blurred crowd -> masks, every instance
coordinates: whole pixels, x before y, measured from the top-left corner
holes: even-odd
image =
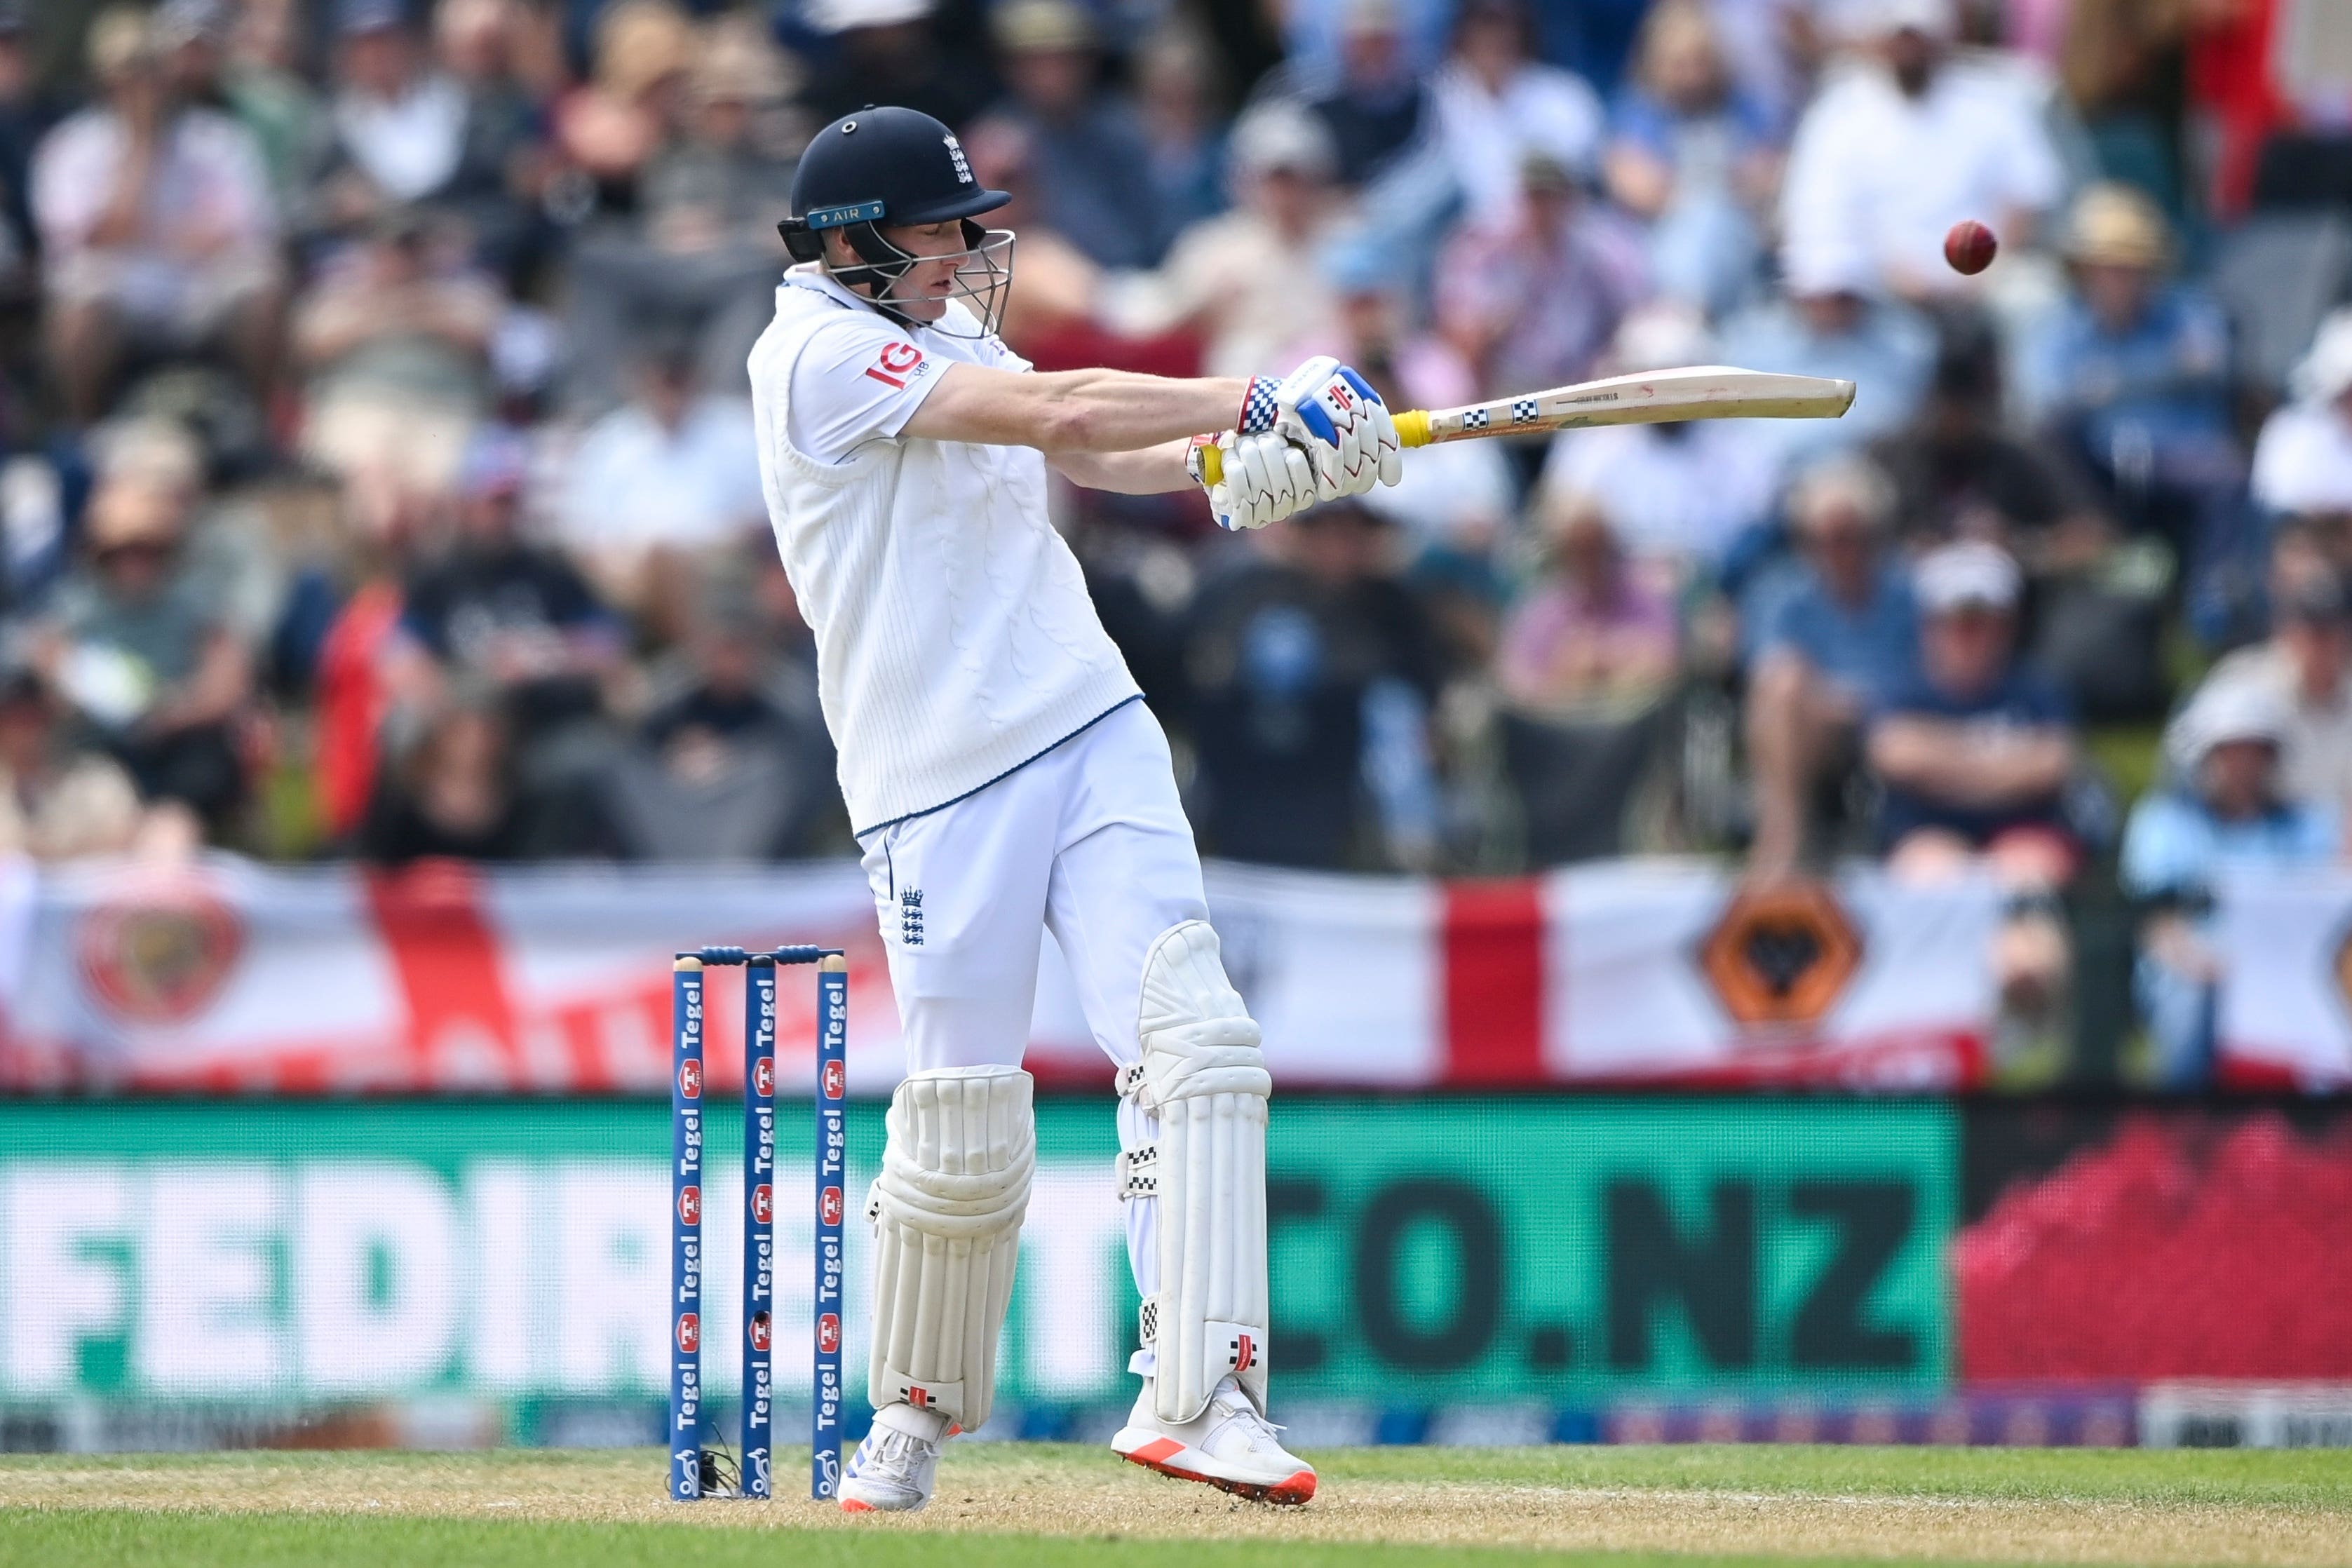
[[[2185,1087],[2209,1072],[2217,973],[2206,935],[2221,872],[2335,861],[2352,774],[2352,23],[2337,0],[173,0],[156,7],[0,2],[0,846],[44,858],[224,847],[274,858],[779,859],[848,849],[803,627],[767,535],[742,363],[769,313],[794,154],[817,125],[869,102],[905,102],[949,121],[1020,237],[1006,338],[1035,364],[1244,375],[1337,353],[1399,406],[1435,407],[1607,374],[1707,363],[1853,378],[1861,394],[1843,420],[1636,426],[1423,450],[1399,486],[1248,537],[1218,533],[1199,498],[1055,497],[1106,620],[1176,740],[1192,815],[1209,853],[1297,868],[1495,874],[1635,851],[1726,853],[1762,889],[1858,853],[1910,879],[1997,879],[2003,1064],[2022,1074],[2071,1027],[2078,908],[2104,892],[2131,910],[2147,1072]],[[1945,265],[1943,236],[1965,217],[1990,225],[2001,252],[1980,277]]]

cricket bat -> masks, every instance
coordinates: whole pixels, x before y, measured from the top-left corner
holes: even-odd
[[[1856,393],[1852,381],[1714,366],[1662,370],[1609,378],[1442,410],[1398,410],[1392,416],[1402,447],[1414,447],[1470,438],[1603,426],[1727,418],[1835,418],[1846,413]],[[1221,454],[1210,447],[1202,453],[1204,477],[1213,484],[1221,479]]]

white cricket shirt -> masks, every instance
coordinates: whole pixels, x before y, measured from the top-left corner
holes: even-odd
[[[1140,692],[1095,612],[1076,558],[1047,519],[1045,460],[1036,449],[902,437],[900,431],[953,361],[1025,373],[1031,367],[994,338],[960,338],[892,321],[809,264],[792,268],[778,289],[776,313],[749,357],[762,486],[786,569],[816,641],[821,704],[839,756],[839,778],[854,826],[860,833],[961,798],[1056,744]],[[958,301],[950,325],[969,332],[976,324]]]

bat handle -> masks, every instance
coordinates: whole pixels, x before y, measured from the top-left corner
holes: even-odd
[[[1402,447],[1409,448],[1425,446],[1431,442],[1430,416],[1425,410],[1399,410],[1392,416]],[[1201,476],[1204,483],[1213,486],[1223,481],[1222,449],[1214,445],[1206,445],[1200,449]]]

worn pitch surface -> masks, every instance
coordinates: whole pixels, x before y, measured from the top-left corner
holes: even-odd
[[[1016,1568],[1096,1562],[1206,1568],[1263,1563],[1337,1568],[1570,1554],[1603,1561],[1910,1562],[2352,1565],[2352,1456],[2336,1453],[2074,1451],[1749,1447],[1378,1449],[1318,1454],[1323,1492],[1306,1509],[1270,1509],[1154,1476],[1087,1447],[961,1444],[949,1451],[934,1506],[915,1518],[846,1517],[792,1494],[772,1503],[667,1503],[658,1451],[438,1455],[304,1453],[0,1458],[0,1562],[187,1563],[634,1563],[1005,1565]],[[779,1479],[796,1485],[806,1473],[784,1454]]]

